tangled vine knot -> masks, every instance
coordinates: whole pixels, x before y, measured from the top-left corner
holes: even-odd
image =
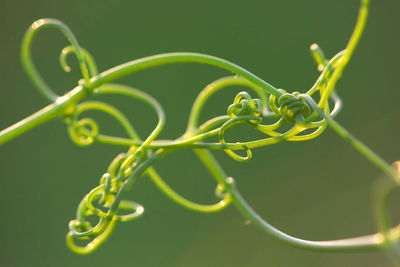
[[[107,239],[116,223],[135,220],[143,214],[145,208],[136,202],[125,200],[125,194],[138,180],[147,177],[166,195],[180,205],[194,211],[208,213],[220,211],[233,203],[244,216],[270,234],[293,245],[307,249],[338,251],[346,250],[379,248],[390,249],[400,254],[397,244],[400,237],[398,227],[391,228],[386,205],[388,194],[400,185],[399,165],[390,166],[334,120],[343,103],[335,91],[335,86],[351,57],[363,31],[368,12],[368,0],[362,0],[357,24],[346,49],[327,59],[318,45],[311,45],[311,53],[318,66],[319,76],[311,88],[306,93],[290,92],[276,88],[243,68],[224,59],[197,53],[167,53],[134,60],[98,74],[95,61],[88,51],[82,48],[68,27],[58,20],[42,19],[34,22],[25,35],[22,47],[23,66],[39,91],[53,103],[24,120],[0,132],[0,145],[55,117],[64,118],[71,140],[78,145],[87,146],[96,142],[129,147],[127,151],[116,156],[112,161],[97,186],[84,196],[77,208],[76,218],[70,221],[66,244],[74,251],[83,254],[92,252]],[[378,233],[359,237],[327,241],[309,241],[294,237],[282,232],[265,221],[255,212],[240,194],[232,177],[228,176],[212,155],[211,150],[223,150],[235,160],[244,161],[251,159],[252,149],[287,141],[301,141],[310,140],[320,135],[329,126],[392,179],[381,188],[376,199],[378,210]],[[121,77],[147,68],[182,62],[194,62],[216,66],[235,74],[212,82],[201,91],[194,103],[190,113],[186,133],[174,140],[156,140],[165,125],[165,113],[160,103],[148,94],[137,89],[112,82]],[[216,181],[215,194],[218,200],[213,204],[198,204],[184,197],[172,189],[161,177],[152,164],[178,149],[192,149]],[[58,95],[48,86],[35,67],[31,55],[31,44],[38,31],[49,27],[55,28],[63,33],[71,45],[63,49],[60,55],[60,65],[67,72],[72,71],[66,60],[69,55],[76,55],[82,76],[77,86],[63,96]],[[108,94],[119,95],[148,104],[158,116],[158,122],[146,138],[142,139],[126,116],[112,105],[97,100],[83,101],[89,98]],[[210,119],[202,123],[199,118],[207,100],[220,90],[237,86],[246,87],[258,96],[253,99],[247,91],[239,92],[225,114]],[[102,111],[118,122],[126,133],[125,137],[106,135],[95,120],[90,118],[80,118],[81,114],[90,110]],[[257,140],[226,142],[225,133],[238,125],[245,125],[264,134],[265,138]],[[94,226],[90,221],[91,216],[98,220]],[[75,244],[77,240],[86,241],[84,245]],[[238,152],[243,149],[247,155],[241,156]]]
[[[123,166],[127,159],[127,155],[123,153],[117,156],[111,163],[108,168],[106,173],[100,178],[100,184],[88,193],[82,200],[78,207],[76,219],[70,221],[69,226],[70,231],[67,235],[67,244],[72,248],[81,253],[86,253],[89,247],[92,250],[99,246],[103,242],[104,242],[118,221],[123,222],[135,220],[141,216],[144,211],[144,207],[136,202],[125,200],[118,200],[118,194],[121,190],[128,176],[127,171]],[[75,239],[85,240],[89,238],[93,240],[84,247],[79,247],[75,245]],[[98,222],[94,227],[88,220],[89,215],[98,217]],[[137,167],[138,158],[133,166]]]
[[[234,118],[247,115],[256,117],[260,117],[264,108],[264,106],[261,100],[256,98],[257,99],[252,99],[249,93],[248,93],[244,91],[236,95],[233,104],[230,105],[227,110],[228,115],[230,118]]]
[[[270,97],[270,106],[272,110],[275,114],[279,116],[283,116],[286,120],[292,122],[296,122],[296,120],[304,120],[310,116],[313,112],[313,110],[307,102],[299,97],[301,95],[299,92],[287,93],[285,90],[281,89],[280,90],[283,94],[276,101],[276,97],[272,95]]]

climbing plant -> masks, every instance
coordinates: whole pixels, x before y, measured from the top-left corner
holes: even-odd
[[[135,220],[143,215],[144,207],[138,203],[126,200],[126,193],[141,179],[148,178],[170,198],[178,204],[193,211],[208,213],[217,212],[232,204],[251,222],[267,233],[289,244],[309,250],[342,251],[372,249],[383,249],[396,254],[400,232],[400,227],[391,227],[386,201],[389,195],[400,183],[400,164],[395,163],[390,165],[338,123],[334,118],[341,110],[342,102],[335,89],[336,85],[355,50],[365,27],[369,8],[369,0],[361,0],[360,10],[355,28],[345,49],[328,59],[317,44],[311,45],[311,53],[321,74],[307,92],[292,92],[277,88],[245,69],[224,59],[199,53],[169,53],[155,55],[131,61],[99,73],[95,61],[89,52],[80,46],[70,29],[60,21],[53,19],[41,19],[34,22],[25,34],[22,46],[22,63],[28,75],[41,94],[51,102],[48,106],[0,132],[0,144],[4,144],[22,134],[52,119],[61,118],[67,126],[70,138],[77,145],[88,146],[96,142],[127,147],[122,153],[116,156],[105,170],[98,184],[84,196],[77,208],[76,217],[70,221],[66,241],[69,248],[77,253],[86,254],[94,251],[109,237],[117,223]],[[228,156],[237,161],[247,161],[252,159],[252,149],[288,141],[302,141],[315,139],[329,127],[384,173],[387,179],[379,185],[375,199],[375,207],[378,232],[369,235],[338,240],[320,241],[303,240],[283,232],[271,225],[257,214],[240,193],[233,177],[224,171],[210,151],[223,149]],[[162,140],[156,139],[165,126],[165,113],[160,103],[149,94],[131,87],[113,82],[120,78],[147,69],[169,64],[185,63],[188,62],[208,64],[224,69],[234,74],[212,82],[203,89],[193,103],[185,133],[174,140]],[[219,201],[211,205],[199,204],[185,198],[168,185],[154,167],[154,163],[181,149],[192,150],[216,180],[215,194]],[[67,61],[68,57],[74,55],[78,62],[82,77],[77,86],[62,96],[57,95],[47,84],[35,67],[31,55],[31,45],[37,33],[46,28],[54,28],[62,32],[70,44],[61,51],[60,64],[65,71],[70,72],[71,68]],[[151,107],[158,116],[158,121],[148,137],[140,137],[127,117],[116,107],[104,102],[92,100],[96,95],[119,95],[143,102]],[[216,92],[233,86],[240,86],[248,89],[237,94],[226,110],[226,114],[221,114],[204,122],[199,118],[207,102]],[[107,114],[118,122],[125,131],[125,136],[108,136],[94,119],[82,116],[85,112],[94,110]],[[226,140],[225,134],[239,125],[244,125],[265,135],[262,139],[237,142]],[[92,224],[90,218],[96,218],[98,223]]]

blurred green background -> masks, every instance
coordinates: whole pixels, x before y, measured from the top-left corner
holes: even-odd
[[[382,252],[332,253],[317,253],[294,248],[269,236],[253,226],[245,224],[245,220],[233,206],[220,213],[208,215],[194,213],[176,205],[168,199],[148,180],[142,180],[129,194],[129,198],[143,204],[146,209],[145,216],[134,222],[119,223],[109,240],[94,253],[86,256],[75,255],[66,248],[64,236],[81,198],[96,185],[113,157],[127,149],[97,144],[84,148],[75,146],[68,138],[65,125],[56,119],[0,147],[0,211],[0,266],[392,266]],[[0,75],[1,79],[0,128],[4,128],[48,104],[35,89],[23,71],[19,58],[20,43],[25,30],[34,20],[45,17],[57,18],[69,25],[82,45],[94,55],[101,71],[129,60],[163,52],[194,51],[215,55],[232,61],[246,68],[275,86],[293,91],[307,91],[318,75],[308,51],[310,43],[318,42],[329,57],[344,48],[355,22],[359,3],[355,0],[338,0],[274,1],[270,0],[228,1],[132,1],[124,0],[56,1],[42,0],[28,1],[0,0]],[[261,215],[278,228],[299,237],[317,240],[342,238],[375,232],[371,206],[371,187],[381,173],[329,129],[316,140],[300,143],[284,143],[255,150],[253,161],[246,163],[234,162],[222,152],[215,153],[229,174],[235,178],[242,193]],[[364,37],[337,90],[346,103],[338,121],[390,162],[400,159],[398,148],[400,106],[398,102],[400,92],[398,83],[400,35],[398,11],[400,2],[395,0],[372,1],[371,14]],[[183,132],[191,104],[200,90],[211,81],[228,74],[213,67],[193,64],[185,64],[158,68],[133,75],[120,81],[150,93],[162,103],[167,113],[167,125],[160,138],[175,138]],[[170,156],[156,165],[165,178],[176,190],[196,201],[213,202],[214,181],[190,151],[181,151]],[[46,30],[38,35],[33,48],[34,58],[44,78],[60,93],[74,87],[80,76],[77,72],[66,74],[58,66],[58,52],[68,43],[55,30]],[[139,103],[119,98],[109,98],[126,112],[143,136],[149,133],[155,122],[155,115]],[[216,97],[206,112],[209,116],[223,114],[235,94],[227,92]],[[101,117],[101,129],[108,133],[119,132],[117,125]]]

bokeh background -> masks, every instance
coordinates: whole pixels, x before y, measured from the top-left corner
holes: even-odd
[[[134,222],[119,223],[109,240],[90,256],[75,255],[66,248],[64,236],[81,198],[96,185],[112,158],[127,149],[97,144],[90,147],[78,147],[71,143],[62,120],[54,120],[0,147],[0,266],[393,266],[381,252],[335,253],[317,253],[294,248],[269,236],[253,226],[245,224],[245,220],[233,206],[220,213],[208,215],[194,213],[172,203],[147,179],[141,181],[129,194],[129,198],[143,204],[146,209],[145,216]],[[69,25],[82,45],[94,55],[101,71],[129,60],[163,52],[193,51],[216,55],[230,60],[248,69],[277,87],[304,92],[310,87],[318,74],[308,51],[310,43],[318,42],[329,57],[344,47],[355,23],[359,1],[337,0],[274,1],[270,0],[228,1],[180,1],[80,0],[58,1],[41,0],[29,1],[0,0],[0,91],[0,128],[4,128],[48,104],[36,90],[23,71],[19,58],[20,43],[25,30],[34,20],[45,17],[57,18]],[[242,193],[261,215],[277,227],[299,237],[318,240],[340,238],[365,234],[375,231],[371,205],[371,188],[381,173],[334,133],[328,130],[318,139],[301,143],[284,143],[255,150],[253,161],[246,163],[234,162],[222,152],[214,153],[230,175],[235,177]],[[395,0],[372,1],[370,19],[363,39],[337,88],[346,105],[337,120],[391,163],[399,158],[399,65],[400,29],[398,13],[400,2]],[[167,113],[167,125],[160,138],[175,138],[183,132],[192,102],[203,86],[218,78],[230,74],[213,67],[193,64],[186,64],[157,68],[124,78],[120,82],[145,90],[161,102]],[[190,151],[181,151],[158,163],[157,167],[168,182],[184,195],[196,201],[213,202],[214,181]],[[43,75],[59,94],[74,87],[80,77],[78,72],[64,73],[58,66],[58,52],[68,43],[54,29],[39,33],[33,48],[34,59]],[[109,98],[111,102],[126,112],[143,136],[149,133],[155,122],[155,115],[142,104],[121,98]],[[216,96],[205,113],[210,116],[223,114],[234,95],[234,91]],[[109,133],[119,133],[118,125],[100,116],[101,129]]]

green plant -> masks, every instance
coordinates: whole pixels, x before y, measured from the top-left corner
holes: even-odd
[[[71,139],[79,145],[87,146],[95,142],[128,146],[129,150],[114,159],[101,179],[100,184],[86,195],[79,206],[76,219],[70,222],[70,231],[67,235],[67,245],[77,253],[88,253],[94,250],[109,236],[117,221],[125,221],[137,219],[143,212],[143,207],[136,203],[123,200],[124,194],[138,179],[147,176],[163,191],[176,202],[189,209],[201,212],[217,212],[233,202],[246,217],[264,230],[280,239],[293,245],[309,249],[326,250],[341,250],[395,247],[399,232],[397,228],[390,229],[385,206],[386,197],[399,181],[398,172],[349,133],[333,119],[341,107],[341,100],[336,94],[334,88],[344,69],[349,61],[360,38],[366,21],[368,10],[368,0],[363,0],[356,28],[345,50],[327,60],[318,45],[312,45],[311,50],[321,74],[312,88],[303,94],[297,92],[291,93],[276,88],[244,69],[223,59],[195,53],[174,53],[157,55],[132,61],[98,74],[94,60],[89,53],[80,46],[70,30],[61,22],[51,19],[45,19],[34,22],[26,34],[23,42],[22,57],[24,66],[35,85],[52,104],[0,133],[0,145],[53,118],[61,117],[66,122]],[[285,141],[297,141],[310,140],[320,134],[329,126],[334,130],[391,178],[394,183],[383,186],[377,199],[377,217],[379,221],[379,233],[362,237],[331,241],[306,241],[288,235],[275,228],[260,218],[241,196],[235,185],[234,180],[225,173],[209,151],[213,149],[222,149],[235,160],[244,161],[252,159],[251,149]],[[196,62],[214,65],[232,72],[238,76],[223,78],[212,83],[204,89],[194,103],[185,134],[175,140],[155,140],[165,124],[164,110],[157,101],[145,93],[130,87],[109,83],[119,78],[137,71],[161,65],[184,62]],[[222,200],[213,205],[204,205],[191,202],[173,191],[161,178],[151,164],[178,149],[193,149],[217,181],[216,195]],[[65,71],[71,70],[66,60],[69,54],[76,54],[83,78],[77,87],[61,97],[53,93],[36,70],[30,56],[30,45],[37,32],[46,27],[53,27],[62,31],[72,45],[61,51],[60,62]],[[87,98],[104,94],[117,94],[141,100],[150,105],[157,113],[159,120],[152,133],[146,139],[141,140],[128,120],[119,110],[105,103],[96,101],[80,102]],[[232,85],[248,86],[259,98],[252,98],[248,92],[239,93],[227,110],[227,115],[219,116],[199,125],[199,115],[207,100],[216,92]],[[87,118],[79,119],[80,114],[88,110],[99,110],[112,116],[121,123],[127,134],[127,138],[104,135],[99,132],[99,127],[94,120]],[[225,142],[225,132],[240,124],[244,124],[267,135],[265,139],[246,142]],[[87,219],[91,215],[99,218],[97,225],[91,226]],[[88,244],[82,247],[75,244],[76,239],[89,240]],[[275,119],[274,123],[266,125],[262,124],[262,119]],[[218,142],[205,141],[218,136]],[[239,155],[236,150],[244,150],[245,156]],[[281,130],[289,126],[290,130]],[[314,100],[319,94],[319,101]]]

